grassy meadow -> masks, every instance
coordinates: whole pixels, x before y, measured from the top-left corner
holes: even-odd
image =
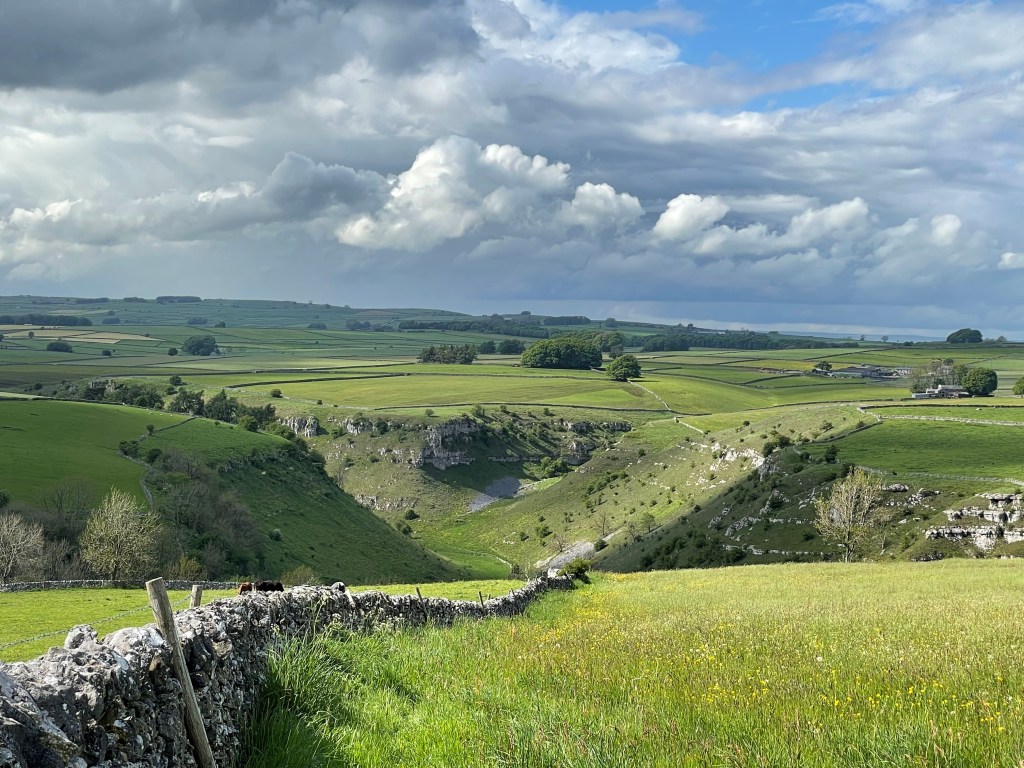
[[[118,450],[120,441],[135,439],[146,434],[148,424],[160,429],[176,426],[185,419],[181,416],[122,406],[38,400],[20,401],[0,401],[0,487],[16,498],[39,503],[56,486],[67,479],[82,479],[101,496],[113,486],[129,492],[143,500],[143,496],[139,483],[144,471],[142,467],[125,459]]]
[[[55,645],[62,646],[68,629],[79,624],[91,624],[101,636],[125,627],[143,626],[153,621],[146,591],[142,589],[71,589],[34,592],[0,593],[0,613],[3,617],[0,627],[0,663],[33,659]],[[188,606],[190,591],[170,590],[168,594],[177,611]],[[229,591],[204,591],[203,602],[235,594]]]
[[[548,595],[523,618],[462,624],[451,630],[417,629],[360,636],[341,634],[283,647],[275,656],[263,712],[250,734],[249,766],[602,766],[1017,766],[1024,751],[1024,675],[1019,664],[1024,626],[1023,570],[1017,561],[953,562],[927,564],[774,566],[599,576],[595,584],[570,593]]]

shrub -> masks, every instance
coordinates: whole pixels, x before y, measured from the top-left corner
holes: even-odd
[[[590,582],[589,576],[587,575],[592,566],[592,561],[581,558],[575,558],[563,567],[561,571],[562,574],[571,576],[586,583]]]
[[[72,346],[67,342],[58,340],[47,343],[46,350],[49,351],[69,353],[73,351]]]

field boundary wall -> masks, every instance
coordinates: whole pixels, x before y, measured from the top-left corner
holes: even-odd
[[[172,673],[169,649],[154,625],[118,630],[100,640],[91,626],[83,625],[71,629],[63,648],[54,648],[33,661],[0,665],[0,768],[115,768],[172,768],[197,766],[186,732],[181,685]],[[422,625],[451,626],[455,621],[515,616],[546,591],[571,589],[575,583],[570,575],[539,578],[503,597],[477,602],[389,595],[379,592],[352,593],[339,584],[332,587],[296,587],[286,592],[251,592],[176,614],[176,627],[217,766],[234,766],[240,750],[242,730],[250,720],[266,679],[268,653],[281,640],[309,635],[336,624],[353,631]]]

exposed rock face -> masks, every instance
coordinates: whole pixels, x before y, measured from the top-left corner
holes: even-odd
[[[1024,541],[1024,530],[1005,530],[1000,526],[979,526],[975,527],[961,526],[949,526],[945,527],[928,529],[925,533],[926,537],[932,539],[944,539],[952,541],[971,540],[979,549],[988,550],[993,548],[998,540],[1002,539],[1007,543],[1012,543]]]
[[[279,419],[280,423],[286,426],[297,434],[306,438],[310,438],[314,437],[320,433],[320,425],[317,419],[311,416],[291,416]]]
[[[425,436],[425,447],[411,461],[414,466],[421,467],[428,463],[437,468],[443,470],[456,465],[473,463],[465,447],[473,442],[473,437],[481,431],[481,426],[470,418],[459,418],[428,427]]]
[[[153,626],[120,630],[99,641],[90,626],[73,628],[63,648],[55,648],[34,661],[0,666],[0,768],[75,768],[129,766],[160,768],[196,765],[187,740],[179,682],[171,674],[169,650]],[[184,654],[218,766],[234,765],[240,749],[240,731],[252,714],[266,671],[267,650],[275,642],[337,622],[352,630],[431,623],[447,627],[457,620],[516,615],[546,590],[572,588],[571,577],[541,578],[506,596],[483,603],[388,596],[378,592],[351,594],[343,587],[298,587],[286,592],[252,592],[177,614],[177,623]]]

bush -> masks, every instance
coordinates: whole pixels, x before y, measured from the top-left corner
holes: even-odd
[[[111,357],[113,353],[113,351],[109,349],[106,349],[102,350],[101,355],[107,357]]]
[[[179,352],[178,348],[170,347],[167,352],[168,356],[177,356]]]
[[[282,398],[284,393],[279,389],[275,388],[270,391],[270,397],[275,398]]]
[[[69,353],[73,351],[72,346],[67,342],[58,340],[47,343],[46,350],[49,351]]]
[[[562,575],[568,575],[585,583],[590,583],[588,572],[592,566],[592,561],[581,558],[575,558],[563,567],[561,571]]]

